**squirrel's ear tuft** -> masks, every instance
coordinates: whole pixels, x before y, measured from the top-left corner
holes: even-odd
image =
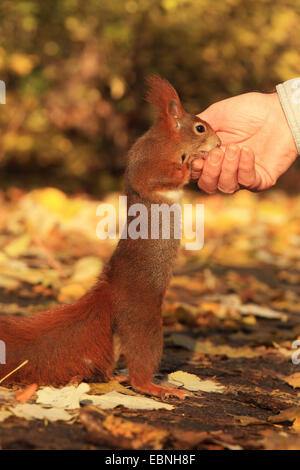
[[[160,77],[156,75],[151,75],[146,80],[148,87],[146,94],[146,99],[149,103],[153,105],[156,110],[159,114],[161,116],[169,117],[175,119],[179,119],[183,117],[184,111],[180,101],[180,99],[176,91],[173,87],[167,80]]]

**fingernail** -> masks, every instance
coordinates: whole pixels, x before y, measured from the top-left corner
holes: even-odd
[[[211,163],[213,165],[217,165],[220,161],[222,154],[220,151],[214,151],[210,154],[209,159],[209,163]]]
[[[226,154],[226,159],[231,160],[235,160],[237,158],[239,151],[239,147],[235,145],[229,145],[226,150],[225,156]]]

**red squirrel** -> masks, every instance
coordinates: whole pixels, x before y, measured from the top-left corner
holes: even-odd
[[[24,318],[0,317],[0,340],[5,342],[7,363],[0,366],[0,379],[27,359],[27,364],[9,377],[5,382],[26,384],[35,383],[39,385],[61,385],[69,383],[74,377],[83,380],[112,380],[115,365],[120,355],[124,356],[129,372],[128,379],[132,387],[138,391],[162,397],[173,396],[184,398],[185,391],[160,386],[152,382],[152,376],[158,368],[163,346],[161,309],[179,247],[180,241],[171,235],[171,239],[143,239],[120,239],[113,255],[92,289],[75,303],[61,306]],[[151,76],[148,80],[146,99],[156,109],[156,120],[150,129],[138,139],[129,151],[125,182],[128,207],[136,203],[144,204],[149,210],[152,203],[173,204],[182,187],[189,182],[191,173],[191,160],[196,156],[205,156],[208,151],[220,144],[220,140],[206,121],[184,111],[177,93],[168,81],[157,76]]]

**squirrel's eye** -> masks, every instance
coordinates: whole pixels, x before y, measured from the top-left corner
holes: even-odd
[[[202,125],[197,125],[195,128],[198,133],[202,133],[205,132],[205,127]]]
[[[181,159],[182,165],[184,163],[186,155],[184,153],[181,157]]]

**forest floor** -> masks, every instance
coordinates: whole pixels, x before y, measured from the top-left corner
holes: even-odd
[[[205,203],[205,244],[201,251],[186,251],[183,243],[175,273],[168,291],[163,313],[164,327],[164,355],[155,381],[165,382],[169,373],[181,371],[189,373],[191,396],[182,401],[175,398],[167,398],[163,403],[172,405],[172,409],[130,409],[121,405],[109,409],[87,404],[70,412],[72,417],[68,421],[34,418],[28,414],[20,418],[15,411],[18,404],[15,396],[23,387],[10,387],[3,382],[0,388],[0,448],[5,449],[300,449],[300,367],[297,363],[297,349],[293,349],[293,342],[300,338],[300,197],[288,195],[279,191],[271,191],[262,196],[244,192],[229,197],[188,194],[184,202]],[[75,300],[88,289],[113,250],[116,241],[98,241],[95,232],[98,219],[95,214],[98,203],[83,195],[69,197],[60,191],[49,188],[28,193],[15,189],[0,194],[0,315],[28,315],[60,303]],[[143,396],[132,392],[128,385],[118,385],[114,382],[101,386],[91,384],[92,393],[102,395],[115,389],[126,397]],[[113,193],[104,200],[117,206],[119,196]],[[37,395],[33,395],[26,404],[35,404]]]

